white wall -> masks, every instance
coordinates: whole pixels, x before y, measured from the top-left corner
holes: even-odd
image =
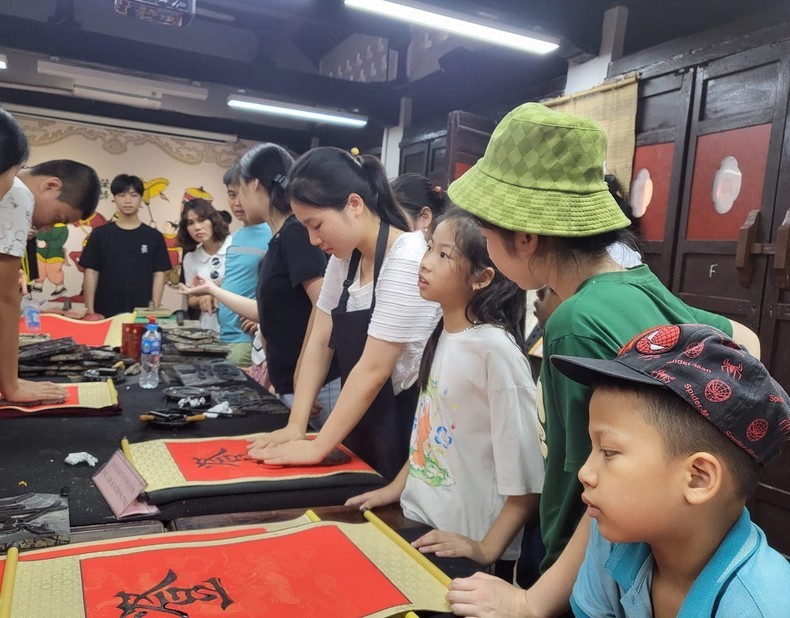
[[[605,82],[610,62],[621,58],[627,21],[628,9],[621,6],[616,6],[605,12],[602,28],[602,41],[598,56],[584,63],[574,64],[569,65],[565,90],[565,96],[590,89]]]

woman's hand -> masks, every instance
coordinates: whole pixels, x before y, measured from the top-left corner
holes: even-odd
[[[282,444],[261,449],[254,448],[249,450],[249,455],[255,459],[262,460],[264,464],[290,466],[304,466],[320,463],[327,455],[314,440],[296,440]]]
[[[463,535],[437,530],[432,530],[411,543],[416,548],[422,553],[432,553],[441,558],[468,558],[482,565],[490,565],[497,557],[487,556],[483,544]]]
[[[248,445],[248,451],[254,450],[259,450],[297,440],[303,440],[306,432],[290,424],[285,427],[270,433],[265,433],[250,441]]]
[[[197,296],[214,295],[217,287],[212,281],[198,276],[195,276],[190,286],[183,284],[179,284],[177,292],[182,295],[192,295]]]

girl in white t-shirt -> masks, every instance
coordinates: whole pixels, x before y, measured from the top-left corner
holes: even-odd
[[[374,157],[354,154],[335,148],[326,147],[313,149],[298,159],[289,173],[288,185],[294,214],[307,229],[312,243],[332,256],[327,267],[311,331],[305,347],[288,425],[283,429],[263,435],[252,443],[249,454],[270,464],[311,464],[323,460],[341,441],[385,477],[392,480],[406,460],[411,421],[419,390],[415,386],[422,351],[439,318],[440,306],[421,298],[417,284],[419,265],[426,246],[422,232],[411,232],[404,213],[396,204],[382,164]],[[338,359],[343,385],[339,398],[317,437],[310,441],[304,440],[311,406],[334,355]]]
[[[225,256],[232,239],[228,226],[211,203],[203,199],[197,198],[185,204],[180,218],[178,236],[179,244],[185,251],[182,262],[185,283],[188,287],[194,285],[195,277],[221,285],[225,270]],[[219,332],[218,304],[215,298],[209,295],[187,295],[189,306],[200,309],[200,326]]]
[[[496,270],[487,254],[485,240],[474,218],[456,208],[439,219],[421,264],[419,286],[422,298],[440,303],[443,317],[429,341],[422,359],[419,378],[421,392],[413,425],[408,462],[389,486],[350,499],[346,504],[371,508],[399,501],[405,516],[435,528],[412,543],[423,553],[434,553],[440,557],[465,557],[487,566],[499,559],[515,560],[520,553],[521,535],[525,523],[537,507],[544,479],[534,384],[523,349],[524,293]]]

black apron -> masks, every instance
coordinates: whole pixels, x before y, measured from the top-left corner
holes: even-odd
[[[407,460],[412,426],[419,392],[417,384],[395,396],[390,378],[388,379],[362,418],[343,443],[388,480],[393,480]],[[362,254],[356,249],[352,255],[347,276],[338,305],[332,312],[333,328],[331,338],[340,367],[341,381],[344,386],[350,373],[361,357],[368,337],[368,328],[375,305],[375,288],[383,261],[389,234],[389,225],[381,222],[377,241],[374,264],[373,291],[370,309],[347,312],[350,287],[354,281]]]

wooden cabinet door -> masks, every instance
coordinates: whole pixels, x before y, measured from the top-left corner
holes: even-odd
[[[429,142],[425,141],[402,147],[401,152],[401,157],[399,174],[410,173],[414,173],[422,175],[426,175],[427,169]]]
[[[672,268],[674,255],[688,131],[695,69],[680,73],[665,75],[641,81],[639,87],[635,151],[630,199],[634,213],[644,261],[667,287],[671,286]]]
[[[786,391],[790,392],[790,280],[787,267],[790,248],[790,120],[786,115],[778,132],[781,136],[781,149],[771,148],[770,157],[776,158],[779,170],[773,217],[768,224],[773,254],[769,258],[761,313],[760,336],[762,347],[762,359],[773,375]],[[754,518],[764,530],[772,546],[790,557],[790,534],[786,525],[790,518],[790,446],[785,446],[784,451],[777,460],[768,465],[754,498],[749,505]],[[782,64],[779,74],[779,90],[786,98],[790,85],[790,61],[785,60]],[[786,99],[782,104],[787,106]]]
[[[451,182],[459,177],[480,159],[484,154],[490,138],[497,123],[492,119],[461,111],[453,111],[448,114],[448,119],[446,161],[447,176],[442,186],[446,187]]]
[[[765,251],[771,232],[787,104],[787,90],[779,76],[784,69],[779,46],[768,46],[712,62],[697,69],[686,157],[686,166],[672,282],[672,290],[690,304],[723,314],[759,331],[766,272],[769,260]],[[736,269],[736,255],[741,227],[754,210],[759,213],[746,253],[745,265],[750,273],[748,280],[744,280],[746,269]]]
[[[788,96],[790,73],[786,45],[771,45],[717,60],[697,69],[694,83],[681,207],[671,289],[689,304],[720,313],[743,323],[760,334],[763,362],[786,389],[790,389],[790,293],[786,276],[775,274],[775,254],[779,237],[777,231],[790,205],[790,145],[787,128]],[[785,524],[790,516],[790,454],[786,453],[769,465],[753,500],[749,504],[754,519],[765,531],[772,546],[790,555],[790,535]],[[741,229],[747,221],[753,223],[751,236]],[[783,237],[790,242],[790,221]]]

